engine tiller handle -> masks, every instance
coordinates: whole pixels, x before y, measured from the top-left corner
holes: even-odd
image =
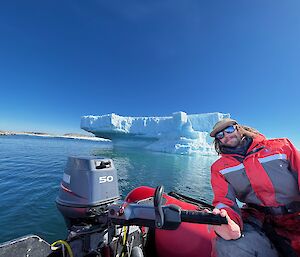
[[[183,222],[196,223],[204,224],[217,225],[228,224],[226,217],[221,217],[220,215],[216,215],[211,213],[208,213],[197,211],[181,210],[181,214],[180,214],[182,223]]]

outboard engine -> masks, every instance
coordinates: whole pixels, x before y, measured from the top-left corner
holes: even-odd
[[[101,215],[107,211],[107,206],[116,201],[120,198],[119,194],[117,172],[111,159],[98,157],[69,157],[67,163],[59,191],[59,194],[56,200],[57,207],[65,219],[68,229],[73,225],[78,225],[82,223],[97,224],[105,222],[105,220],[101,220],[101,217],[105,219],[105,215]]]
[[[129,257],[142,257],[141,253],[134,247],[139,247],[143,245],[143,234],[140,228],[136,226],[131,226],[127,228],[119,225],[112,224],[108,214],[109,207],[120,199],[118,185],[117,172],[111,159],[98,157],[69,157],[64,172],[58,196],[56,200],[57,207],[63,216],[68,228],[68,235],[66,241],[69,245],[74,257],[100,257],[122,256],[127,251]]]

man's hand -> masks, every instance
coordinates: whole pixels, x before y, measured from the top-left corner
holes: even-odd
[[[217,225],[212,225],[212,227],[216,233],[224,239],[227,240],[233,240],[237,239],[241,237],[241,231],[239,226],[230,218],[225,209],[219,209],[215,208],[212,212],[214,214],[218,214],[222,217],[226,217],[228,222],[228,224],[226,225],[224,224],[219,226]]]

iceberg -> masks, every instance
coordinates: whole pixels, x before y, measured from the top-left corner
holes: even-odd
[[[193,114],[189,115],[184,112],[174,112],[172,116],[162,117],[125,117],[113,113],[99,116],[90,115],[81,117],[81,128],[86,131],[94,134],[95,136],[112,140],[114,146],[131,147],[146,148],[144,149],[169,153],[184,154],[191,154],[214,155],[216,154],[212,144],[213,141],[209,134],[214,124],[218,121],[225,118],[229,118],[231,114],[226,114],[217,112],[213,113]]]

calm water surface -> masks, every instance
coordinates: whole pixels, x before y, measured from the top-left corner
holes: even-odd
[[[155,187],[163,183],[166,192],[175,191],[199,199],[204,199],[210,202],[212,198],[209,173],[210,166],[216,157],[194,156],[184,156],[136,150],[128,149],[112,149],[109,143],[71,139],[38,137],[32,136],[1,136],[0,141],[0,187],[1,197],[0,220],[0,243],[27,234],[36,234],[50,242],[60,239],[64,239],[66,235],[66,228],[62,217],[56,208],[55,202],[63,172],[68,156],[96,155],[112,158],[118,171],[120,190],[123,196],[137,186],[145,185]]]

